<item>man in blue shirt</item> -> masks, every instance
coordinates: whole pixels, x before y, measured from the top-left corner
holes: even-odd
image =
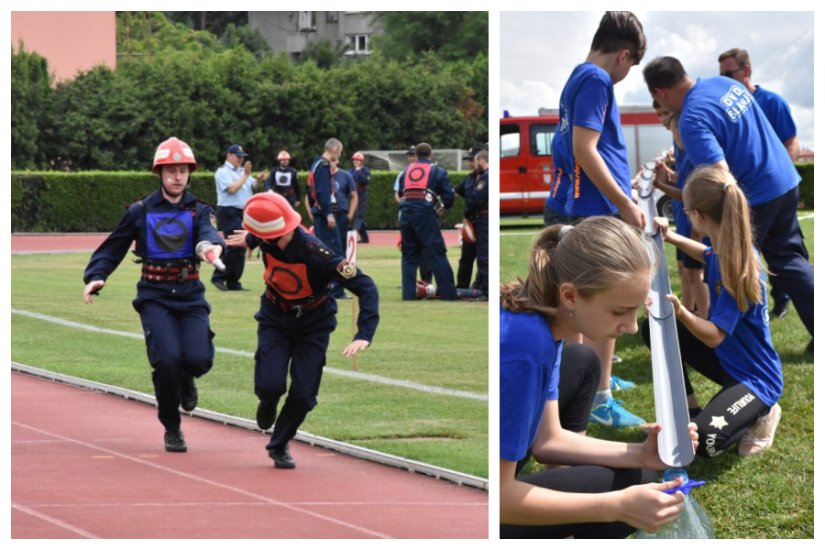
[[[625,78],[632,67],[639,64],[646,51],[646,39],[640,22],[632,12],[606,12],[592,41],[590,51],[585,61],[574,69],[562,91],[559,109],[560,122],[552,143],[553,160],[556,174],[554,189],[557,198],[566,194],[565,213],[574,223],[586,217],[604,215],[617,216],[632,226],[644,228],[644,215],[631,196],[631,175],[614,86]],[[643,424],[643,419],[627,411],[612,396],[612,362],[615,349],[615,338],[599,342],[584,341],[600,356],[602,373],[591,420],[614,427],[622,427]],[[552,199],[548,205],[553,208]]]
[[[744,191],[752,210],[756,236],[754,241],[768,263],[768,270],[776,275],[780,286],[788,293],[809,333],[813,336],[813,268],[809,261],[797,217],[800,178],[785,148],[752,94],[742,84],[725,76],[691,80],[677,58],[660,56],[645,67],[644,74],[651,95],[664,107],[680,113],[679,128],[686,154],[694,166],[713,165],[730,171]],[[810,352],[813,347],[813,337],[807,347]]]
[[[720,75],[729,77],[743,84],[754,97],[785,147],[792,161],[796,161],[799,157],[800,149],[796,126],[791,113],[788,103],[778,94],[753,84],[751,80],[752,71],[748,51],[738,48],[734,48],[721,54],[718,59],[720,66]],[[778,319],[783,317],[788,313],[790,299],[784,291],[778,286],[774,276],[770,274],[771,290],[774,305],[770,315],[772,319]]]
[[[218,207],[217,212],[218,226],[225,237],[229,237],[237,230],[242,230],[243,208],[246,202],[253,194],[253,190],[268,177],[266,172],[262,172],[256,177],[251,177],[252,163],[246,159],[248,155],[239,144],[233,144],[227,149],[225,163],[216,170],[215,177]],[[223,260],[226,267],[225,271],[215,270],[210,281],[221,291],[245,290],[240,282],[245,267],[245,253],[243,249],[228,249]]]

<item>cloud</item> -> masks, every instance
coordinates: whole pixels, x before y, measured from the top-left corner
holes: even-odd
[[[718,54],[734,47],[746,48],[750,54],[754,72],[754,82],[783,96],[790,104],[803,146],[814,148],[813,118],[814,100],[814,12],[640,12],[636,14],[642,22],[648,42],[648,51],[640,67],[635,67],[615,89],[618,102],[623,105],[649,105],[651,100],[642,76],[643,65],[659,55],[671,55],[680,59],[692,78],[718,75]],[[533,115],[538,107],[557,108],[561,91],[572,69],[586,58],[592,38],[603,12],[501,12],[501,107],[510,109],[511,114]]]

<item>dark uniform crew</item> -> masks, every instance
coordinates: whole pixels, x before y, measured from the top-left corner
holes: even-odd
[[[359,243],[369,243],[369,239],[365,217],[366,208],[368,196],[368,188],[371,177],[371,170],[366,166],[364,166],[364,155],[357,151],[351,158],[354,167],[349,172],[355,181],[357,188],[358,203],[353,222],[353,230],[357,231],[360,238]]]
[[[349,358],[367,347],[373,338],[379,321],[377,288],[371,279],[300,226],[300,217],[279,194],[264,192],[248,200],[244,214],[244,228],[249,232],[244,239],[231,239],[226,242],[231,246],[244,245],[251,249],[259,246],[264,264],[265,293],[261,296],[260,309],[255,316],[259,324],[254,376],[255,392],[260,401],[256,416],[258,426],[265,431],[274,424],[272,436],[266,447],[277,468],[295,468],[295,463],[289,451],[288,444],[309,412],[315,407],[330,336],[336,326],[337,303],[329,294],[330,282],[337,282],[358,296],[360,301],[357,333],[343,353]],[[276,420],[276,409],[281,396],[287,392],[287,373],[292,379],[286,400]]]
[[[400,179],[399,192],[401,198],[399,219],[402,238],[402,300],[416,300],[416,271],[423,262],[436,278],[438,296],[445,300],[455,300],[457,295],[452,269],[447,258],[446,247],[440,228],[439,212],[451,207],[454,199],[454,193],[446,171],[431,162],[432,149],[429,144],[421,143],[415,149],[417,159],[406,170]]]
[[[478,271],[477,275],[478,287],[484,297],[488,297],[489,269],[489,233],[488,186],[489,182],[488,151],[484,150],[476,154],[476,163],[479,175],[474,191],[467,202],[467,215],[474,228],[476,239],[476,255]]]
[[[457,288],[471,288],[471,284],[473,268],[476,261],[476,244],[475,239],[464,237],[464,232],[462,232],[461,254],[456,275],[456,284]],[[479,171],[476,164],[475,157],[476,151],[472,150],[463,155],[463,160],[468,161],[470,172],[455,189],[455,192],[464,199],[464,223],[469,222],[472,224],[469,201],[475,191],[476,184],[479,176]],[[472,283],[472,288],[478,288],[478,273],[475,282]]]
[[[161,176],[161,187],[154,193],[129,206],[119,224],[93,254],[84,274],[84,299],[88,304],[124,258],[132,242],[136,242],[135,253],[142,264],[142,275],[137,285],[137,296],[133,303],[135,310],[140,314],[158,407],[158,418],[166,430],[164,440],[166,452],[184,452],[188,449],[180,429],[181,419],[178,406],[189,412],[196,407],[198,397],[194,379],[208,372],[212,367],[215,349],[209,324],[210,305],[205,300],[204,287],[199,278],[199,244],[205,240],[216,255],[220,255],[224,244],[212,223],[213,208],[199,201],[186,189],[190,172],[197,168],[197,162],[189,146],[174,136],[159,145],[155,154],[153,170]]]
[[[271,170],[269,176],[264,185],[264,189],[274,191],[284,196],[296,210],[302,199],[300,185],[297,170],[290,166],[291,157],[288,151],[283,150],[278,153],[277,160],[279,165]]]

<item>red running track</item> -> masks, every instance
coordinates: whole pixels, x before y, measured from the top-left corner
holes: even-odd
[[[275,470],[264,449],[268,435],[185,415],[182,426],[190,450],[186,453],[165,453],[162,444],[162,430],[152,406],[12,371],[11,378],[11,538],[473,538],[487,538],[488,521],[488,493],[295,442],[290,445],[298,467],[294,470]]]

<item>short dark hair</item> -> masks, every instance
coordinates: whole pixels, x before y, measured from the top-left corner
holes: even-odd
[[[432,148],[429,144],[425,143],[419,143],[415,148],[415,152],[416,156],[421,157],[430,157],[432,153]]]
[[[656,58],[646,65],[642,72],[651,95],[656,88],[672,88],[683,80],[688,75],[679,60],[673,57],[665,56]]]
[[[718,60],[719,63],[728,58],[734,58],[740,68],[744,68],[746,65],[750,65],[749,55],[747,50],[739,48],[733,48],[719,55]]]
[[[608,52],[616,52],[623,49],[629,49],[640,62],[646,51],[646,40],[641,23],[632,12],[619,11],[613,12],[605,12],[600,22],[599,27],[593,38],[591,45],[591,51]]]

